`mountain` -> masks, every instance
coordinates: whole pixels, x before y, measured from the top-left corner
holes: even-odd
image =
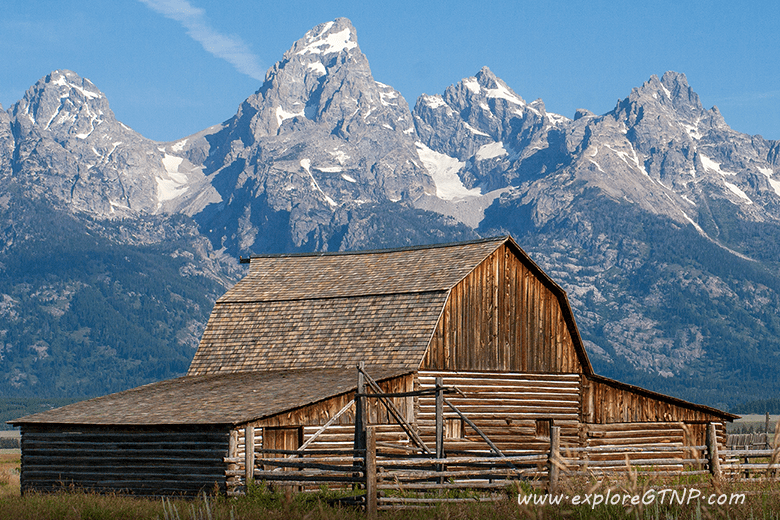
[[[542,100],[527,102],[486,67],[436,95],[421,95],[412,110],[398,91],[374,80],[352,24],[344,18],[313,27],[269,70],[262,85],[224,122],[169,144],[149,140],[117,121],[100,89],[71,71],[56,71],[41,80],[0,117],[0,368],[3,396],[95,395],[181,374],[189,362],[214,300],[242,275],[239,255],[376,248],[451,241],[509,233],[566,289],[597,372],[717,407],[745,401],[745,394],[771,397],[780,393],[780,338],[778,255],[780,240],[780,143],[732,131],[716,108],[705,109],[682,73],[669,72],[651,78],[602,116],[580,109],[570,118],[547,112]]]

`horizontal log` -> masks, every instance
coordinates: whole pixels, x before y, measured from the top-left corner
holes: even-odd
[[[496,468],[494,469],[486,469],[482,471],[472,470],[455,471],[447,470],[442,471],[424,470],[395,470],[387,474],[388,477],[393,478],[406,479],[404,478],[423,479],[452,478],[467,479],[505,479],[510,476],[521,476],[532,473],[537,474],[539,471],[534,468],[508,469]]]
[[[330,463],[334,464],[339,462],[344,463],[352,463],[364,460],[363,457],[348,456],[350,457],[341,456],[323,457],[311,457],[305,456],[301,457],[291,455],[287,457],[277,457],[273,458],[267,457],[259,457],[256,459],[257,463],[270,464],[274,464],[278,463],[282,464],[289,463],[294,463],[298,464],[302,463],[307,464],[323,463],[327,464]]]
[[[622,422],[598,423],[585,423],[584,426],[590,432],[602,431],[609,432],[632,430],[670,430],[681,431],[683,424],[681,421],[670,421],[666,422],[652,421],[630,422]]]
[[[661,435],[665,436],[674,435],[681,439],[684,432],[682,428],[678,427],[656,428],[649,428],[645,427],[640,423],[635,423],[632,428],[620,428],[597,430],[592,429],[588,427],[583,427],[583,431],[589,438],[619,437],[635,435],[644,435],[648,436],[655,435],[659,436]]]
[[[708,459],[696,459],[658,458],[656,459],[629,459],[629,465],[634,466],[679,464],[704,464],[708,463]],[[626,460],[580,460],[564,459],[564,464],[570,466],[581,466],[586,465],[596,467],[602,467],[626,465]]]
[[[86,428],[76,431],[65,430],[61,425],[52,425],[52,426],[36,430],[26,426],[21,434],[25,439],[48,438],[98,439],[107,439],[114,438],[121,441],[130,438],[157,439],[164,441],[171,439],[183,439],[200,440],[219,439],[229,437],[229,427],[226,426],[222,429],[207,431],[200,430],[186,431],[177,431],[173,429],[167,429],[154,431],[130,430],[119,427],[109,427],[103,431]]]
[[[563,399],[558,395],[550,397],[546,399],[537,397],[530,395],[520,395],[513,398],[509,396],[501,398],[497,396],[489,398],[476,396],[447,399],[459,408],[481,406],[524,408],[530,410],[537,410],[541,408],[569,409],[579,407],[579,399],[573,397],[570,399]],[[428,412],[435,407],[435,400],[427,401],[419,402],[420,409]]]
[[[74,453],[68,456],[52,456],[32,455],[25,453],[25,464],[35,464],[100,467],[108,465],[137,465],[152,466],[156,465],[167,466],[177,465],[187,467],[212,466],[222,466],[224,453],[216,454],[209,457],[197,457],[197,453],[187,457],[173,457],[146,455],[134,457],[129,454],[112,456],[92,456],[88,454],[82,454]]]
[[[684,446],[683,442],[679,438],[675,439],[661,436],[652,436],[643,437],[639,436],[637,437],[633,437],[594,439],[587,439],[588,446],[593,447],[616,445],[633,445],[637,446],[652,445],[669,445]]]
[[[642,470],[634,470],[632,467],[632,472],[641,476],[656,476],[660,477],[665,476],[678,476],[699,475],[710,474],[709,470],[683,470],[679,469],[675,470],[652,470],[648,471]],[[614,468],[612,469],[600,471],[596,469],[589,471],[567,471],[565,475],[572,476],[585,476],[617,474],[624,473],[628,469]]]
[[[303,451],[295,450],[267,449],[256,449],[255,453],[260,454],[297,455],[301,454],[322,455],[351,455],[360,456],[365,453],[365,449],[352,449],[330,450],[307,449]]]
[[[571,452],[580,453],[599,454],[607,452],[626,452],[630,453],[635,452],[641,453],[650,452],[666,453],[669,452],[688,451],[695,449],[702,451],[706,449],[706,446],[680,446],[658,445],[644,445],[640,446],[611,446],[569,447],[561,449]]]
[[[566,407],[575,407],[579,405],[580,398],[578,394],[567,394],[553,393],[547,394],[524,392],[509,393],[471,392],[462,396],[453,397],[449,400],[458,407],[462,406],[485,404],[506,403],[510,403],[516,406],[523,406],[527,408],[536,408],[545,406]],[[435,404],[435,400],[429,399],[421,399],[419,403],[420,407],[427,408]]]
[[[142,472],[138,473],[130,471],[124,472],[120,470],[115,472],[67,472],[56,470],[25,470],[23,475],[26,482],[38,480],[49,480],[68,483],[72,481],[78,485],[85,486],[95,482],[99,483],[108,480],[115,482],[144,482],[148,484],[163,482],[185,482],[196,483],[225,481],[225,472],[196,475],[148,474]]]
[[[409,459],[405,458],[401,459],[377,459],[377,467],[383,467],[394,465],[436,465],[447,464],[451,465],[466,464],[503,465],[517,463],[532,463],[543,460],[547,460],[547,454],[538,454],[534,455],[527,455],[500,457],[465,457],[431,458]]]
[[[264,480],[268,482],[284,482],[285,485],[309,485],[314,482],[322,483],[343,482],[357,483],[366,482],[364,477],[321,475],[303,476],[296,472],[255,472],[255,476],[256,480]]]
[[[394,497],[382,497],[378,498],[378,503],[383,504],[409,503],[416,504],[426,504],[449,503],[482,502],[492,502],[509,500],[505,495],[500,497],[483,497],[461,498],[416,498]]]
[[[780,465],[777,464],[769,466],[771,465],[768,463],[739,463],[735,464],[721,464],[721,469],[726,469],[738,471],[743,470],[777,471],[780,472]]]
[[[449,373],[427,374],[419,373],[418,378],[421,387],[435,387],[435,381],[436,377],[442,377],[442,386],[455,386],[461,389],[465,386],[476,384],[491,384],[502,385],[525,384],[556,385],[580,385],[580,380],[578,376],[571,377],[567,375],[549,374],[546,375],[541,373],[537,374],[517,374],[503,373],[499,374],[469,373],[461,373],[457,374]]]
[[[735,450],[723,449],[718,451],[721,456],[732,457],[771,457],[776,451],[771,449],[751,450]]]
[[[447,482],[442,484],[433,482],[418,482],[397,484],[395,483],[377,483],[377,489],[382,490],[396,490],[400,491],[415,490],[438,490],[461,489],[503,489],[517,482],[517,480],[503,480],[498,482],[487,480],[482,481],[474,480],[463,482],[464,481]]]
[[[314,479],[312,480],[274,480],[273,482],[267,481],[267,483],[285,487],[299,486],[300,487],[312,487],[318,490],[323,486],[327,487],[331,489],[337,488],[350,487],[355,484],[365,484],[365,480],[355,479],[351,480],[347,479],[341,480],[336,480]]]
[[[99,447],[80,446],[68,449],[31,448],[23,447],[25,456],[36,457],[66,457],[70,458],[83,457],[90,457],[97,458],[104,457],[121,456],[133,458],[138,457],[162,457],[170,459],[195,457],[200,458],[222,458],[227,452],[227,447],[224,449],[193,450],[179,449],[157,450],[150,450],[141,448],[133,449],[114,449]]]
[[[78,474],[103,474],[124,472],[162,476],[171,474],[196,475],[223,473],[226,468],[224,464],[214,465],[186,466],[158,464],[138,465],[123,464],[107,465],[99,467],[88,465],[51,464],[44,462],[25,462],[23,466],[24,475],[28,476],[36,472],[44,472],[73,475]]]
[[[362,478],[363,468],[342,468],[339,470],[322,470],[310,469],[291,471],[279,471],[256,468],[254,474],[257,479],[274,480],[288,480],[291,478],[308,479],[314,477],[346,477],[352,479],[358,479]],[[242,476],[238,470],[230,470],[225,473],[231,476]]]
[[[204,485],[187,485],[188,483],[167,482],[163,485],[156,484],[152,486],[147,485],[143,480],[136,483],[126,482],[104,482],[97,484],[90,484],[78,483],[78,488],[86,490],[110,491],[117,494],[140,497],[196,496],[205,491],[209,492],[214,488],[214,484]],[[23,491],[34,491],[55,493],[67,488],[63,486],[62,482],[36,482],[25,486]],[[220,489],[225,490],[223,484]]]

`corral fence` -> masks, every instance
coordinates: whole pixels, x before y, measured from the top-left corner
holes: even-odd
[[[458,389],[444,388],[437,379],[435,391],[437,415],[436,447],[427,447],[387,397],[418,395],[426,391],[384,394],[361,366],[355,398],[355,432],[353,449],[310,450],[307,446],[337,418],[338,414],[297,450],[256,449],[253,442],[253,428],[246,428],[245,456],[227,458],[228,494],[243,494],[251,480],[274,488],[301,492],[342,490],[342,501],[363,506],[370,515],[381,509],[425,507],[442,502],[467,502],[504,500],[510,492],[534,487],[554,494],[564,478],[618,476],[627,472],[644,476],[709,475],[718,479],[776,479],[780,477],[780,451],[777,435],[773,441],[774,449],[756,449],[737,446],[733,449],[719,449],[716,424],[707,424],[705,445],[658,444],[593,446],[585,447],[561,445],[560,426],[550,426],[549,449],[504,453],[465,415],[443,396]],[[485,441],[486,449],[482,452],[444,452],[442,409],[446,404]],[[366,399],[379,399],[402,427],[414,446],[395,446],[377,442],[377,426],[365,425],[363,406]]]
[[[366,448],[362,450],[256,450],[258,465],[253,470],[253,479],[276,489],[291,489],[297,492],[328,490],[352,490],[355,496],[343,498],[350,503],[361,505],[369,512],[382,509],[422,507],[445,502],[467,502],[505,500],[508,491],[517,490],[517,486],[539,488],[554,493],[564,478],[616,476],[631,470],[635,475],[658,476],[683,475],[711,475],[716,478],[737,479],[780,478],[779,450],[718,450],[716,443],[685,447],[685,454],[680,457],[680,447],[671,446],[637,447],[633,446],[589,448],[555,446],[559,427],[552,426],[550,450],[518,453],[450,454],[444,458],[418,453],[403,454],[377,449],[375,427],[367,426],[366,431]]]

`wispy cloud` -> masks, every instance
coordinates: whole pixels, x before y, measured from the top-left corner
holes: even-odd
[[[165,16],[178,22],[187,30],[187,34],[202,45],[205,50],[217,57],[225,60],[231,64],[240,72],[258,80],[263,80],[264,72],[259,59],[251,52],[246,44],[238,37],[222,34],[210,27],[204,10],[191,5],[187,0],[138,0],[153,10]]]

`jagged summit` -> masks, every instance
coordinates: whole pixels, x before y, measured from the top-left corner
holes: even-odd
[[[49,131],[59,139],[71,138],[86,139],[104,122],[114,120],[114,115],[104,94],[90,81],[69,70],[57,70],[46,76],[27,91],[22,99],[12,107],[11,112],[18,124],[18,133],[25,134],[35,128]]]
[[[413,130],[408,105],[399,92],[374,80],[367,59],[358,46],[356,31],[348,19],[340,18],[334,21],[318,25],[296,42],[268,72],[261,88],[243,104],[238,115],[239,119],[252,118],[248,125],[252,138],[289,133],[306,128],[313,128],[311,123],[321,124],[323,129],[349,140],[361,140],[367,125],[377,126],[384,130],[410,134]]]
[[[292,240],[298,246],[310,240],[321,241],[320,231],[333,220],[343,218],[340,214],[365,205],[414,200],[435,190],[432,180],[420,161],[415,148],[415,130],[408,104],[396,89],[374,80],[366,56],[360,51],[354,26],[345,17],[315,27],[298,40],[267,73],[263,85],[241,105],[236,115],[225,123],[224,129],[214,136],[206,166],[225,202],[208,207],[203,215],[204,227],[211,229],[213,220],[229,221],[230,236],[224,239],[246,251],[267,234],[261,231],[269,224],[260,211],[267,204],[275,211],[287,212],[295,223]],[[245,225],[232,229],[242,218]],[[224,240],[220,236],[212,238],[218,243]]]
[[[284,59],[289,59],[291,55],[319,55],[323,57],[327,57],[332,54],[348,53],[354,49],[358,49],[356,30],[349,19],[341,17],[335,20],[318,25],[306,33],[303,38],[297,41],[285,55]]]

